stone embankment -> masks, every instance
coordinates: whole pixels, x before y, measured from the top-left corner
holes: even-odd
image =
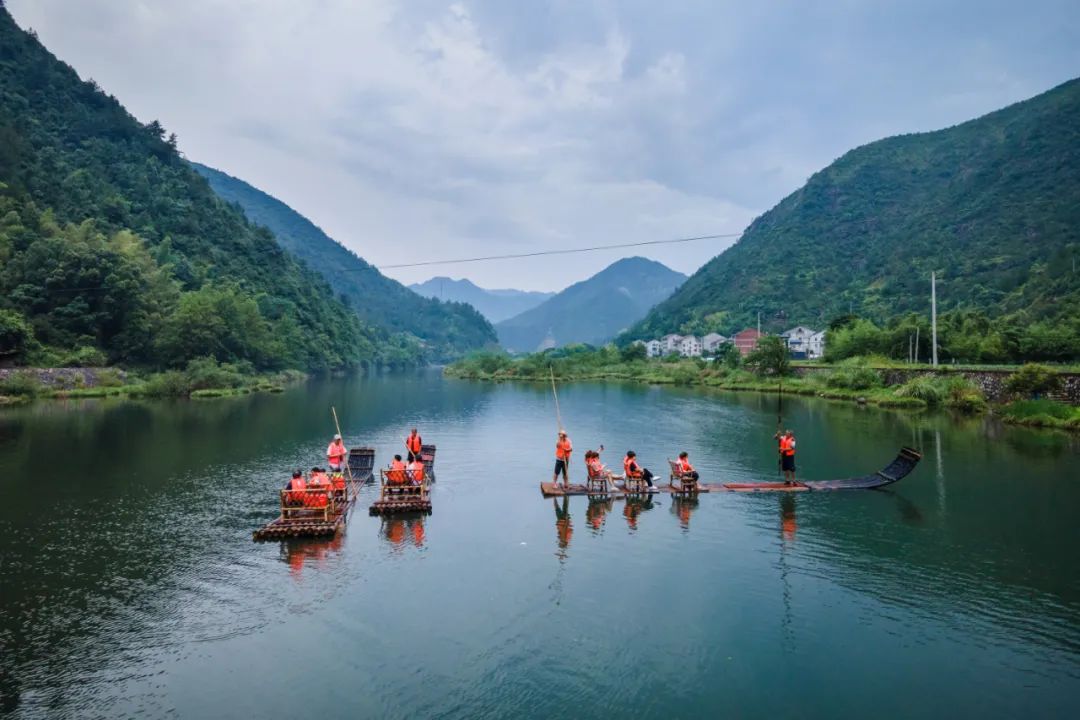
[[[0,368],[0,383],[14,375],[27,375],[33,378],[43,387],[55,390],[69,390],[79,388],[90,388],[100,386],[102,377],[108,377],[113,384],[117,380],[126,381],[126,372],[115,368]]]
[[[1005,388],[1006,381],[1015,371],[1010,369],[992,370],[913,369],[893,368],[874,368],[880,373],[886,385],[900,385],[916,377],[925,376],[961,376],[978,386],[988,401],[997,403],[1011,400]],[[1053,399],[1073,405],[1080,405],[1080,373],[1060,373],[1061,391],[1054,394]],[[804,377],[816,372],[828,372],[834,369],[829,367],[805,366],[797,366],[793,368],[795,375]]]

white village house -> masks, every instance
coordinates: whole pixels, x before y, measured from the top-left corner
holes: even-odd
[[[645,342],[648,357],[659,357],[663,355],[663,350],[661,341],[653,339]]]
[[[824,331],[819,332],[804,326],[797,326],[782,333],[780,337],[783,338],[790,352],[809,359],[819,358],[824,352]]]
[[[702,338],[702,347],[704,352],[707,353],[714,354],[719,350],[720,346],[728,341],[726,337],[717,333],[709,333]]]
[[[664,336],[660,339],[662,354],[667,354],[678,351],[682,340],[682,336],[677,334],[669,334]]]
[[[680,343],[679,350],[680,354],[684,357],[700,357],[702,354],[702,341],[695,336],[690,335],[683,337]]]

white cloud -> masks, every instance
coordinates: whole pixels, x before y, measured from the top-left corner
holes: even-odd
[[[1065,80],[1080,59],[1079,42],[1058,27],[1049,35],[1007,3],[975,16],[970,8],[950,11],[967,19],[963,34],[930,2],[837,5],[688,3],[670,7],[661,4],[448,2],[244,0],[220,1],[7,0],[17,21],[36,28],[48,47],[115,95],[143,121],[156,118],[177,135],[186,154],[273,193],[376,264],[658,239],[737,230],[848,148],[886,134],[951,124]],[[594,272],[623,253],[436,268],[496,287],[562,288]],[[688,273],[720,250],[724,244],[692,243],[651,249],[647,254]],[[1077,15],[1068,5],[1047,0],[1044,14]],[[433,268],[393,273],[407,282],[428,277]]]

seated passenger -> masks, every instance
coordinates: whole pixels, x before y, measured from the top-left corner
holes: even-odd
[[[302,505],[304,499],[306,484],[302,473],[299,469],[293,472],[291,480],[287,484],[285,488],[287,492],[285,496],[286,503],[290,505]]]
[[[394,458],[386,475],[388,483],[395,484],[404,484],[406,480],[406,467],[402,459],[401,455],[394,455]]]
[[[308,492],[305,493],[305,506],[322,508],[328,504],[328,498],[326,492],[310,492],[328,490],[330,486],[330,481],[324,469],[313,467],[311,471],[307,485]]]
[[[615,476],[610,469],[603,465],[600,459],[600,453],[596,451],[588,450],[585,456],[589,477],[603,479],[606,483],[608,489],[615,489],[614,480],[622,476]]]
[[[641,467],[636,460],[636,453],[632,450],[628,450],[623,462],[624,466],[624,474],[627,479],[636,478],[644,479],[650,489],[654,487],[652,480],[653,475],[649,470]]]
[[[680,479],[684,478],[696,481],[699,479],[699,474],[690,463],[688,459],[688,453],[684,451],[679,454],[677,466]]]
[[[410,462],[407,467],[407,475],[412,485],[421,485],[424,479],[424,472],[425,468],[423,462],[417,457]]]

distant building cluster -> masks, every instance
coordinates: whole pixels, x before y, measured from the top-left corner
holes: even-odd
[[[644,346],[648,357],[653,358],[677,354],[683,357],[696,357],[717,355],[725,344],[732,344],[744,357],[756,348],[759,339],[766,334],[752,328],[748,328],[728,337],[713,332],[700,338],[693,335],[668,334],[659,339],[634,342]],[[796,358],[815,359],[823,356],[825,343],[824,331],[816,331],[803,326],[798,326],[781,334],[791,353]]]

